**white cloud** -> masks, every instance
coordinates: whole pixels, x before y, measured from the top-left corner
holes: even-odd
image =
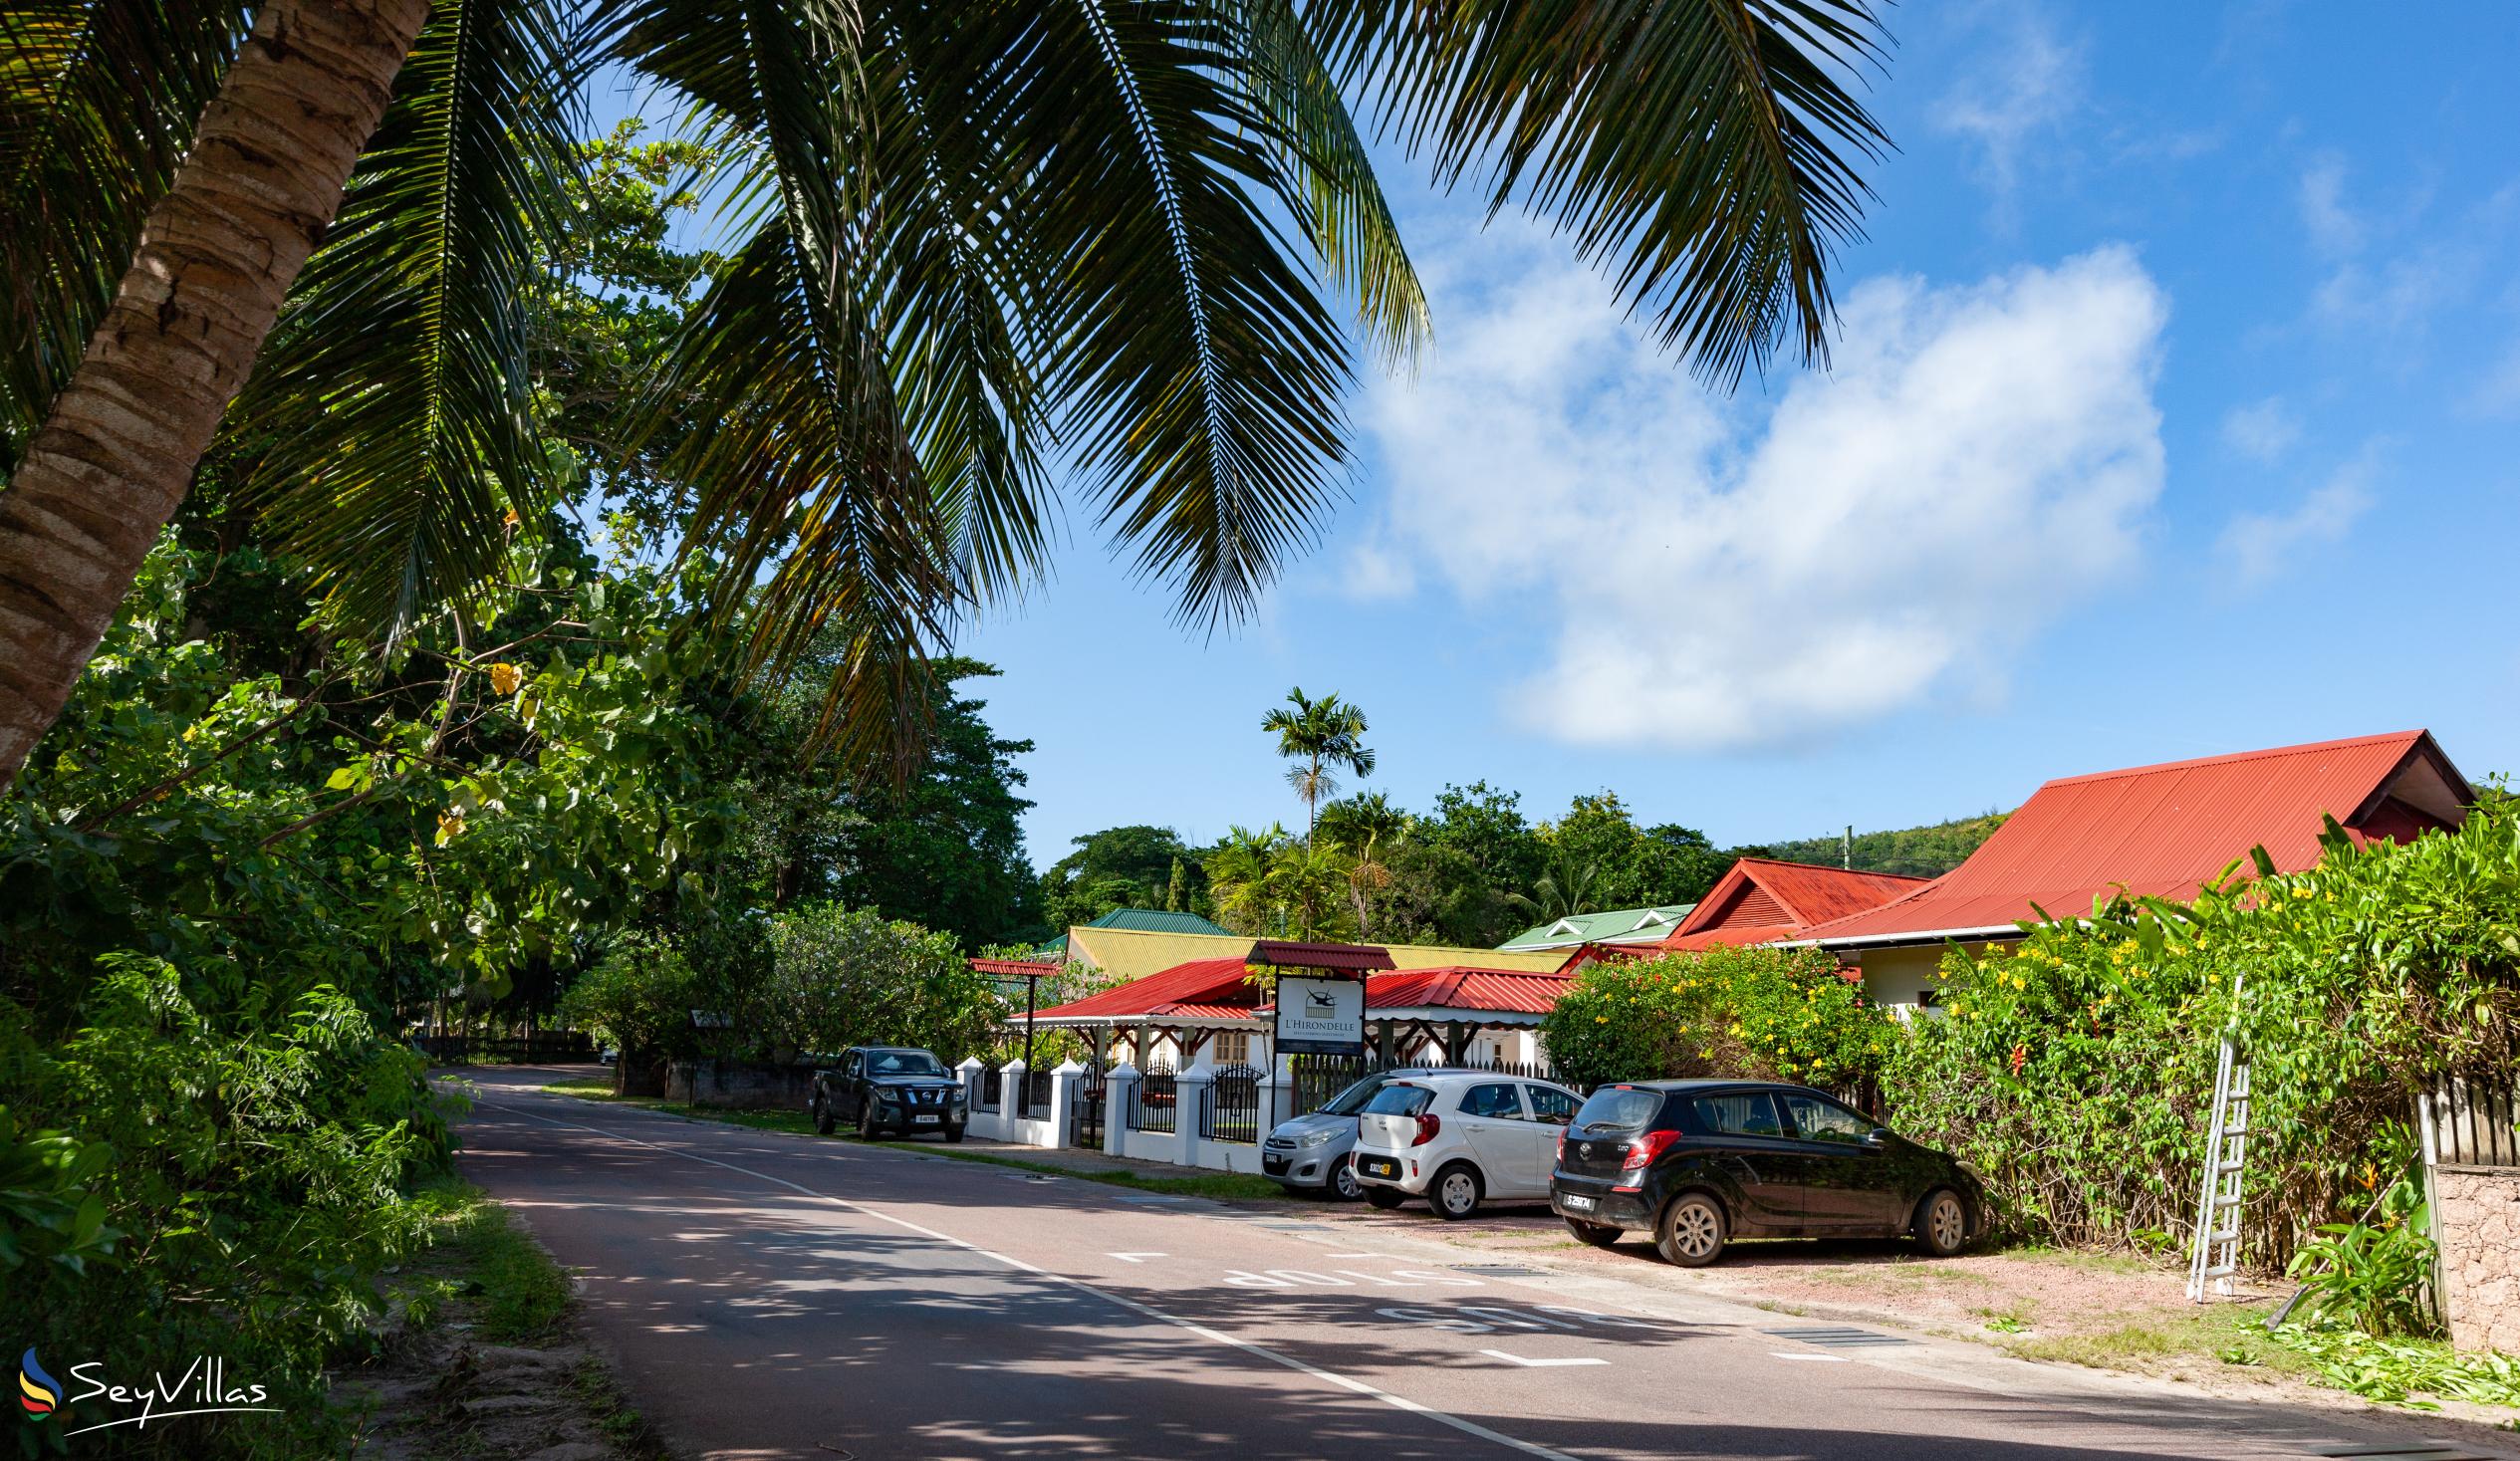
[[[2372,481],[2377,474],[2377,448],[2368,446],[2360,455],[2337,469],[2328,480],[2284,511],[2237,514],[2226,527],[2218,547],[2238,585],[2252,589],[2273,580],[2306,551],[2341,540],[2373,504]]]
[[[1763,422],[1744,404],[1712,400],[1682,371],[1638,342],[1607,285],[1534,237],[1521,271],[1480,299],[1460,300],[1435,277],[1443,337],[1419,379],[1378,387],[1364,414],[1380,443],[1390,493],[1384,533],[1466,600],[1526,595],[1554,618],[1554,658],[1514,692],[1524,721],[1565,739],[1706,750],[1815,739],[1912,705],[1962,675],[1998,676],[2003,659],[2069,603],[2122,575],[2136,559],[2141,519],[2163,485],[2152,379],[2167,301],[2129,251],[2116,247],[1962,288],[1934,289],[1913,278],[1875,279],[1848,293],[1835,371],[1793,378]]]
[[[2226,444],[2243,455],[2270,464],[2285,454],[2297,441],[2301,433],[2301,422],[2280,397],[2271,396],[2262,400],[2235,407],[2226,412],[2221,425],[2221,434]]]
[[[2076,110],[2082,100],[2085,68],[2081,49],[2059,38],[2042,13],[2026,6],[2009,8],[2002,33],[1968,71],[1968,78],[1940,97],[1928,119],[1937,129],[1970,139],[1980,146],[1984,179],[1999,195],[2009,194],[2017,183],[2025,148],[2042,133],[2058,125]]]
[[[2304,170],[2299,187],[2299,207],[2305,227],[2318,250],[2331,255],[2351,254],[2361,247],[2365,235],[2361,219],[2347,206],[2344,197],[2345,166],[2342,158],[2333,153],[2323,153]]]

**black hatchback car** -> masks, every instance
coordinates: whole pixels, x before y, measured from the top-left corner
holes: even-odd
[[[1911,1236],[1923,1251],[1937,1257],[1954,1255],[1985,1230],[1986,1201],[1982,1183],[1953,1157],[1906,1140],[1818,1091],[1798,1086],[1734,1081],[1674,1081],[1613,1085],[1595,1092],[1562,1134],[1551,1186],[1551,1203],[1580,1241],[1607,1248],[1629,1230],[1648,1230],[1665,1260],[1689,1268],[1713,1263],[1733,1237]]]
[[[816,1071],[808,1106],[818,1132],[828,1135],[842,1122],[855,1124],[861,1136],[872,1139],[888,1129],[902,1135],[938,1133],[951,1143],[962,1140],[968,1117],[968,1096],[962,1082],[929,1051],[914,1048],[861,1047],[843,1051],[833,1066]]]

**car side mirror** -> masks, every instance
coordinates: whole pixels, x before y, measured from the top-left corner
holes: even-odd
[[[1864,1144],[1870,1147],[1880,1148],[1886,1146],[1890,1134],[1888,1128],[1876,1126],[1864,1137]]]

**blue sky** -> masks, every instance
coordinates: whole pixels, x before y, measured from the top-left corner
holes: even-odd
[[[1134,586],[1077,510],[1052,584],[1021,612],[976,627],[963,647],[1005,670],[984,692],[1001,733],[1030,740],[1031,853],[1046,864],[1078,834],[1123,823],[1169,824],[1194,840],[1300,813],[1258,720],[1293,685],[1351,696],[1370,712],[1382,768],[1370,784],[1419,808],[1445,783],[1487,778],[1549,816],[1576,794],[1614,788],[1647,821],[1692,824],[1724,844],[1917,823],[2018,804],[2044,777],[2317,738],[2428,725],[2471,777],[2513,767],[2520,656],[2509,629],[2520,359],[2520,106],[2509,80],[2520,8],[2444,5],[2409,27],[2330,5],[1939,3],[1891,10],[1897,46],[1873,102],[1900,151],[1874,169],[1870,239],[1839,261],[1845,327],[1827,378],[1786,371],[1721,398],[1639,343],[1609,290],[1545,235],[1508,218],[1489,228],[1394,156],[1385,175],[1435,306],[1435,353],[1408,381],[1367,373],[1353,404],[1360,454],[1353,499],[1249,626],[1209,640],[1176,627],[1161,588]]]

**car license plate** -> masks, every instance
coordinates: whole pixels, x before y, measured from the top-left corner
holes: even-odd
[[[1575,1210],[1588,1211],[1595,1209],[1596,1201],[1593,1197],[1568,1194],[1561,1194],[1560,1201],[1564,1207]]]
[[[1396,1179],[1399,1174],[1398,1164],[1393,1160],[1378,1158],[1367,1158],[1359,1162],[1360,1170],[1369,1175],[1389,1179]]]
[[[940,1121],[940,1115],[932,1113],[919,1113],[913,1115],[913,1123],[918,1124],[934,1124]]]

